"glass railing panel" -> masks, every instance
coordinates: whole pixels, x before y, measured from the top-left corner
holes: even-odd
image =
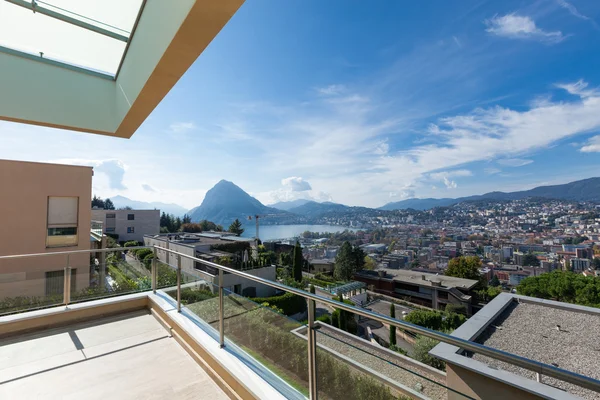
[[[150,262],[144,262],[143,258],[139,259],[120,249],[112,252],[100,253],[94,253],[87,255],[89,263],[79,263],[70,261],[72,277],[71,286],[71,303],[86,301],[151,290],[151,277]]]
[[[406,399],[423,397],[436,400],[444,400],[450,397],[454,399],[469,399],[470,397],[447,388],[443,362],[433,362],[438,368],[431,367],[414,359],[406,353],[415,355],[414,344],[405,343],[391,350],[377,343],[362,338],[354,334],[341,330],[323,322],[319,322],[317,332],[318,353],[317,358],[319,377],[319,390],[330,399],[337,400],[347,399],[359,395],[361,399]],[[323,377],[320,372],[324,370],[337,370],[337,373],[327,373]],[[298,333],[306,335],[305,330]],[[359,334],[364,332],[359,328]]]
[[[63,304],[64,294],[63,290],[64,286],[64,269],[58,266],[45,269],[38,269],[44,265],[37,259],[34,263],[26,264],[32,268],[21,267],[19,271],[13,272],[5,272],[0,274],[0,315],[29,311]]]

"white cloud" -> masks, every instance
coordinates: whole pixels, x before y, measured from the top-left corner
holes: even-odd
[[[588,140],[588,142],[579,150],[582,152],[600,152],[600,135],[596,135]]]
[[[491,168],[485,168],[484,171],[485,174],[490,175],[498,174],[498,173],[502,172],[502,170],[498,168],[493,168],[493,167]]]
[[[346,87],[343,85],[337,84],[333,84],[328,86],[319,88],[316,89],[317,93],[321,95],[326,96],[338,95],[343,93],[346,91]]]
[[[487,27],[486,31],[497,36],[518,39],[525,39],[536,40],[548,43],[558,43],[562,41],[566,38],[561,31],[546,31],[536,26],[536,24],[529,16],[521,16],[513,13],[502,16],[495,16],[492,18],[484,21]]]
[[[295,192],[307,191],[312,190],[312,188],[308,181],[305,180],[301,177],[289,177],[281,180],[281,184],[288,189]]]
[[[141,184],[142,188],[146,191],[153,192],[157,192],[157,190],[155,188],[148,184]]]
[[[434,180],[443,180],[443,178],[458,177],[464,177],[471,176],[473,175],[471,171],[469,170],[464,169],[460,169],[458,170],[454,170],[438,172],[431,173],[430,172],[429,177]]]
[[[172,123],[169,127],[169,131],[172,133],[179,134],[187,132],[196,129],[196,126],[194,122],[174,122],[176,123]]]
[[[99,177],[98,174],[104,175],[107,179],[107,187],[110,189],[119,190],[123,190],[127,189],[123,181],[124,176],[127,166],[122,161],[117,159],[97,160],[78,159],[72,158],[74,159],[59,159],[51,160],[48,162],[73,165],[92,166],[94,171],[94,181],[97,181]]]
[[[462,48],[462,44],[458,38],[456,37],[458,36],[452,36],[453,39],[456,44],[459,48]]]
[[[574,5],[564,0],[557,0],[558,5],[563,8],[567,10],[569,13],[577,18],[588,21],[590,21],[595,28],[598,29],[598,25],[594,20],[589,17],[585,15],[580,13]]]
[[[457,182],[449,178],[453,177],[465,177],[474,175],[470,170],[462,169],[454,170],[438,172],[430,173],[428,176],[431,180],[443,182],[447,189],[456,189],[458,186]]]
[[[555,86],[566,91],[570,94],[580,97],[584,98],[589,97],[598,96],[600,93],[597,89],[588,89],[589,84],[581,79],[576,82],[572,83],[555,84]]]
[[[533,160],[527,159],[513,158],[510,158],[506,159],[500,159],[496,161],[499,164],[504,166],[513,167],[519,167],[527,165],[533,163]]]

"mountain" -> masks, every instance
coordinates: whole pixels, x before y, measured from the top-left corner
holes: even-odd
[[[226,229],[236,218],[246,222],[248,216],[252,215],[279,214],[286,215],[286,212],[278,209],[266,206],[233,183],[225,180],[221,180],[212,188],[207,193],[201,205],[190,210],[189,214],[193,222],[197,222],[205,219],[223,225]]]
[[[177,216],[182,216],[188,211],[184,207],[171,203],[151,202],[147,202],[132,200],[123,196],[118,195],[110,198],[116,208],[122,208],[127,206],[133,209],[157,209],[163,212]]]
[[[347,211],[350,207],[340,204],[328,202],[319,203],[315,201],[309,201],[304,204],[287,210],[292,213],[307,217],[312,217],[332,212],[343,212]]]
[[[298,200],[286,201],[279,202],[269,205],[269,207],[270,207],[285,211],[288,211],[293,208],[301,206],[307,203],[311,202],[311,200],[301,199],[296,199]]]
[[[410,199],[389,203],[379,208],[381,210],[392,210],[412,208],[418,210],[425,210],[442,206],[448,206],[466,201],[483,200],[518,200],[533,197],[564,200],[600,202],[600,178],[595,177],[559,185],[543,186],[537,187],[529,190],[513,192],[501,192],[497,191],[484,194],[458,198],[454,199],[447,198],[437,199],[430,198],[422,199]]]

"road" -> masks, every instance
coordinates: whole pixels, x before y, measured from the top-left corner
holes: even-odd
[[[389,339],[389,326],[381,323],[381,322],[370,319],[364,319],[359,323],[366,329],[367,326],[371,328],[372,333],[378,336],[387,342]],[[381,315],[389,316],[390,310],[390,302],[383,300],[378,300],[370,304],[366,308]],[[397,335],[396,340],[397,346],[407,351],[408,355],[414,354],[414,346]],[[395,304],[396,319],[402,319],[402,311],[409,312],[413,310],[411,308],[401,305]]]

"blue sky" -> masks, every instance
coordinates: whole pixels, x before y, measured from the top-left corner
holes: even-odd
[[[512,191],[600,175],[600,2],[590,0],[490,1],[300,1],[248,0],[130,140],[120,139],[0,122],[0,132],[11,133],[0,148],[0,158],[95,165],[94,192],[104,198],[120,194],[138,200],[173,202],[190,208],[201,203],[206,191],[221,179],[231,180],[266,204],[281,200],[308,198],[374,207],[411,197],[455,197],[497,190]]]

